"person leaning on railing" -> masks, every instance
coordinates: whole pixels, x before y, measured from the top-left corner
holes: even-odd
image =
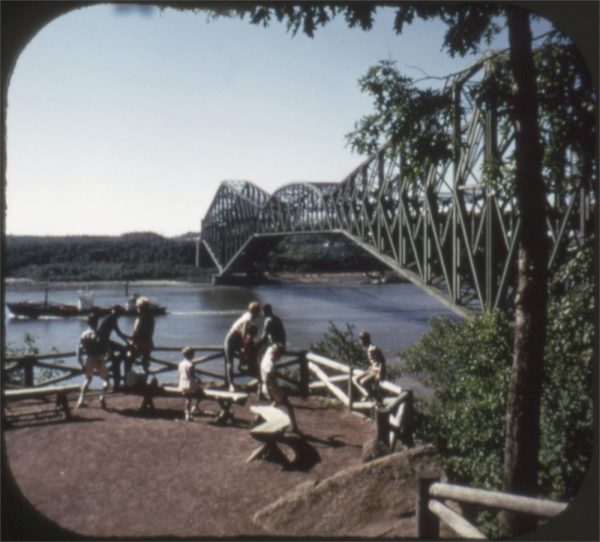
[[[112,360],[112,367],[114,382],[114,388],[118,390],[120,383],[121,376],[120,369],[120,363],[124,360],[126,352],[126,345],[110,340],[113,330],[123,341],[127,342],[127,336],[119,329],[118,322],[119,317],[123,315],[125,311],[123,307],[117,304],[113,306],[110,312],[101,322],[98,327],[97,334],[100,342],[108,359]]]
[[[127,340],[131,347],[127,352],[126,365],[126,375],[130,372],[134,361],[139,358],[142,364],[143,370],[147,375],[149,371],[150,356],[154,346],[153,339],[155,324],[155,319],[150,309],[150,300],[144,297],[140,297],[136,299],[136,310],[138,314],[134,324],[133,332],[131,336],[127,336]]]
[[[254,301],[248,305],[248,310],[243,313],[233,324],[230,329],[225,338],[224,344],[225,378],[229,391],[234,391],[233,364],[235,354],[239,355],[243,340],[247,333],[248,328],[258,317],[260,313],[260,306],[258,302]]]
[[[262,310],[265,317],[262,335],[259,341],[259,347],[266,345],[280,344],[285,350],[286,346],[286,332],[282,321],[278,316],[274,314],[271,304],[264,304]]]

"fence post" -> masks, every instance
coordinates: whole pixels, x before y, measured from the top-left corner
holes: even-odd
[[[389,447],[390,443],[390,439],[389,437],[390,433],[389,412],[387,409],[378,408],[376,412],[377,440],[385,444]]]
[[[414,447],[413,431],[414,433],[414,414],[413,391],[409,389],[406,397],[403,418],[401,421],[400,434],[401,439],[404,444],[410,447]]]
[[[353,380],[352,382],[353,374],[353,365],[351,359],[349,362],[349,371],[347,391],[348,399],[348,406],[350,411],[352,411],[353,407]]]
[[[36,358],[32,356],[28,357],[23,360],[24,370],[24,383],[25,387],[34,387],[34,365],[36,361]]]
[[[418,478],[416,513],[417,537],[421,539],[439,539],[439,518],[429,510],[429,489],[432,484],[439,481],[439,475],[431,473],[420,474]]]
[[[302,398],[308,397],[309,393],[309,378],[308,361],[306,357],[306,352],[302,351],[299,356],[299,367],[300,373],[299,377],[300,385],[300,393]]]

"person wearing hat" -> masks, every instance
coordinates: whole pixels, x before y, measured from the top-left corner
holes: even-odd
[[[247,334],[249,325],[255,322],[260,313],[260,306],[258,302],[254,301],[248,305],[248,309],[233,323],[225,338],[224,345],[225,371],[225,378],[229,391],[234,391],[233,376],[233,368],[234,356],[239,353],[242,345],[243,339]]]
[[[386,378],[386,360],[380,348],[373,343],[369,332],[363,331],[359,333],[359,342],[364,349],[365,347],[367,354],[367,360],[369,365],[367,369],[361,376],[357,378],[357,383],[363,386],[366,386],[370,394],[374,396],[375,400],[379,403],[381,402],[381,392],[379,384]]]
[[[123,341],[127,342],[127,337],[120,329],[118,325],[118,319],[126,312],[122,306],[117,304],[112,307],[110,312],[102,321],[99,326],[97,331],[98,339],[103,348],[106,355],[107,359],[111,358],[114,383],[115,390],[119,388],[120,378],[120,363],[124,360],[126,353],[126,346],[110,339],[114,331]]]
[[[186,400],[184,415],[186,421],[190,421],[193,415],[192,404],[192,399],[196,399],[195,411],[198,407],[198,405],[202,397],[202,388],[201,381],[197,379],[194,373],[194,367],[192,362],[194,351],[190,346],[182,348],[183,360],[178,364],[179,382],[179,388]]]
[[[136,310],[138,315],[134,323],[134,327],[132,335],[126,337],[131,347],[128,351],[125,366],[125,378],[130,373],[133,362],[139,357],[145,373],[148,374],[150,356],[154,346],[153,339],[155,324],[155,320],[150,308],[150,300],[144,297],[138,297],[136,300]]]
[[[101,408],[106,408],[106,403],[105,398],[108,386],[108,371],[105,363],[106,351],[99,339],[96,329],[98,321],[98,314],[92,310],[87,317],[87,323],[89,328],[82,333],[79,340],[76,353],[78,362],[82,368],[85,378],[80,390],[80,394],[76,405],[78,409],[85,406],[85,395],[95,372],[99,375],[102,381],[102,391],[99,399]]]

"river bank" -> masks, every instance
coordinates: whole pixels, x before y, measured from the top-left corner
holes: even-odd
[[[258,279],[257,284],[336,284],[343,285],[378,284],[404,282],[392,273],[386,274],[368,274],[364,272],[330,272],[308,273],[274,272],[265,274],[265,281]],[[192,281],[188,280],[152,279],[138,279],[129,281],[117,280],[102,280],[84,281],[62,280],[44,281],[26,278],[5,277],[4,282],[12,287],[27,286],[38,286],[42,288],[46,286],[50,289],[54,287],[66,287],[93,288],[99,286],[129,285],[130,287],[159,286],[178,286],[211,285],[211,280],[204,280]]]

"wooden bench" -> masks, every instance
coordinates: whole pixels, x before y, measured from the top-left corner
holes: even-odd
[[[278,408],[271,406],[251,406],[249,409],[263,421],[251,429],[250,433],[253,438],[262,442],[261,446],[254,451],[252,453],[247,460],[247,463],[257,458],[264,458],[271,459],[282,454],[276,443],[282,439],[286,431],[291,425],[291,421],[288,415]]]
[[[249,396],[247,393],[239,392],[232,392],[206,388],[199,390],[199,396],[201,400],[207,399],[216,401],[219,405],[221,410],[215,421],[218,423],[223,424],[230,420],[233,422],[234,418],[232,407],[234,404],[241,405],[245,405]],[[154,407],[152,399],[155,397],[166,396],[171,396],[184,397],[181,391],[177,386],[169,385],[156,386],[148,385],[145,392],[144,399],[140,408],[142,410],[148,409],[152,410]]]
[[[4,389],[2,393],[6,407],[6,402],[30,399],[40,399],[44,401],[50,398],[55,398],[55,410],[58,414],[62,414],[65,419],[69,419],[71,415],[71,410],[68,401],[68,393],[80,390],[80,385],[75,384],[69,385],[26,388]]]

